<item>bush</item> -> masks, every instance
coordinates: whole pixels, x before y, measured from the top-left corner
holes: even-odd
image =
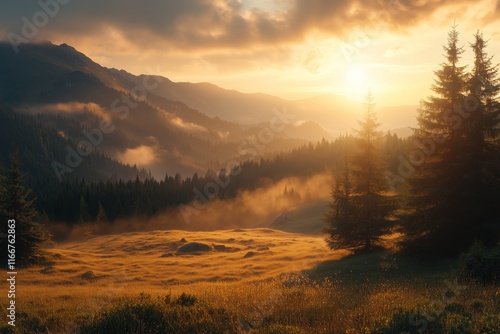
[[[450,314],[447,314],[444,321],[446,326],[446,331],[443,333],[450,334],[473,334],[475,333],[472,327],[473,324],[471,318],[469,317],[454,313]]]
[[[475,313],[483,313],[485,309],[486,305],[485,304],[482,300],[476,300],[478,299],[471,301],[470,306],[471,310]]]
[[[492,249],[488,249],[480,244],[474,244],[468,252],[462,255],[459,276],[464,279],[469,279],[484,284],[499,282],[500,276],[500,247],[496,247]]]
[[[146,296],[142,296],[138,301],[129,301],[103,312],[90,320],[88,325],[81,326],[81,333],[132,333],[154,333],[165,332],[167,328],[167,324],[165,320],[163,307]]]
[[[472,316],[467,310],[465,306],[459,303],[454,302],[454,303],[447,304],[444,309],[447,313],[460,315],[466,317],[471,318]]]
[[[407,333],[411,334],[424,333],[444,333],[444,329],[438,318],[436,321],[429,321],[420,311],[412,310],[411,311],[399,309],[393,315],[388,324],[380,326],[380,324],[376,330],[372,331],[372,334],[382,334]]]
[[[236,333],[238,328],[236,317],[225,310],[201,303],[191,306],[197,301],[195,297],[183,294],[175,303],[168,303],[160,298],[154,299],[148,295],[141,295],[139,299],[125,301],[95,316],[80,327],[81,334],[89,333],[115,334],[144,334],[167,333],[191,334],[228,333]]]
[[[3,334],[15,334],[15,331],[13,327],[9,325],[3,325],[5,326],[0,326],[0,333]]]
[[[197,299],[195,296],[189,295],[185,293],[182,293],[180,297],[176,300],[176,304],[183,306],[192,306],[196,303]]]
[[[297,327],[293,326],[287,326],[279,324],[274,324],[267,327],[261,329],[256,333],[261,334],[303,334],[307,333],[307,332]]]
[[[482,318],[478,329],[479,329],[478,333],[500,333],[500,316],[496,315],[487,315]]]
[[[490,314],[486,315],[478,314],[475,316],[471,313],[462,304],[456,303],[452,303],[447,305],[444,312],[438,315],[432,315],[432,318],[426,317],[425,313],[419,310],[415,311],[409,311],[400,309],[395,312],[387,323],[378,326],[372,332],[372,334],[399,334],[403,333],[407,334],[428,333],[459,334],[472,334],[476,333],[489,334],[500,333],[500,316]],[[484,305],[482,302],[475,301],[473,304],[478,304]]]
[[[32,333],[48,333],[47,327],[42,320],[38,315],[34,315],[28,314],[24,312],[19,312],[16,322],[16,327],[20,327],[18,329],[20,333],[27,333],[25,334]]]

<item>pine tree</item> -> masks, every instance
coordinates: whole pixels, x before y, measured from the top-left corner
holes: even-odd
[[[407,246],[416,250],[434,254],[439,253],[443,255],[453,254],[466,248],[479,234],[481,214],[482,206],[477,206],[483,199],[484,194],[479,181],[484,175],[483,160],[486,149],[484,135],[492,130],[491,126],[497,126],[498,122],[486,121],[483,102],[473,108],[470,104],[475,97],[471,95],[467,97],[467,93],[478,87],[477,81],[492,76],[491,68],[485,72],[481,38],[474,45],[476,56],[475,72],[469,81],[464,66],[459,66],[459,61],[464,49],[458,46],[458,33],[455,26],[448,35],[448,42],[444,49],[446,53],[446,62],[441,65],[441,69],[435,72],[436,78],[433,88],[435,95],[422,103],[418,118],[419,128],[415,130],[414,139],[421,149],[415,173],[409,178],[408,214],[403,227],[408,239]],[[480,100],[488,101],[484,91],[479,89]],[[495,164],[491,160],[485,164]],[[498,179],[498,174],[490,176]],[[491,133],[487,135],[499,136]]]
[[[2,189],[1,200],[2,232],[5,233],[7,229],[7,220],[15,220],[15,235],[16,263],[20,265],[26,265],[34,263],[43,258],[43,246],[47,244],[49,237],[42,226],[37,221],[38,213],[34,208],[34,199],[30,199],[31,190],[25,188],[24,183],[25,176],[21,171],[19,158],[17,154],[11,157],[10,165],[6,177],[2,178]]]
[[[80,196],[79,212],[79,216],[78,220],[80,221],[78,222],[82,224],[91,220],[90,216],[88,212],[88,207],[86,202],[83,196]]]
[[[394,208],[391,198],[386,194],[387,186],[383,175],[382,160],[379,151],[381,143],[381,134],[378,130],[379,124],[376,119],[375,107],[373,95],[370,91],[367,97],[366,113],[363,120],[359,122],[360,128],[357,132],[356,142],[357,146],[357,152],[352,158],[352,191],[349,176],[349,171],[345,171],[343,184],[336,186],[333,196],[332,210],[326,219],[329,224],[330,237],[329,243],[339,242],[343,246],[347,248],[358,248],[363,246],[365,251],[370,251],[373,245],[378,243],[381,237],[390,231],[393,224],[389,218]]]
[[[324,220],[326,224],[324,231],[329,234],[327,241],[329,247],[333,249],[340,248],[348,248],[352,246],[351,240],[351,236],[353,233],[353,224],[354,220],[352,216],[354,212],[351,201],[351,189],[352,187],[348,168],[346,165],[343,178],[336,178],[335,186],[332,190],[332,201],[329,205],[330,211],[325,215]]]
[[[464,174],[465,192],[468,196],[467,209],[467,217],[475,222],[477,233],[473,236],[487,244],[495,244],[499,239],[500,228],[499,224],[500,218],[500,212],[498,205],[500,186],[500,79],[498,73],[498,65],[493,65],[493,58],[488,56],[485,50],[487,44],[481,33],[477,32],[475,36],[475,41],[471,45],[475,57],[474,66],[468,84],[468,90],[469,94],[464,107],[467,113],[465,157]]]
[[[96,218],[96,222],[101,223],[109,221],[105,210],[101,202],[99,202],[98,207],[97,215]]]

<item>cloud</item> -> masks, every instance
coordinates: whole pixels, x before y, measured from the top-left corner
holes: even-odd
[[[188,122],[183,121],[180,117],[174,117],[170,120],[171,124],[172,124],[184,130],[191,132],[208,132],[208,131],[205,127],[198,125],[194,123]]]
[[[89,113],[101,119],[109,121],[111,120],[110,114],[104,109],[100,106],[94,103],[69,102],[71,103],[65,103],[49,104],[32,107],[27,108],[25,111],[32,114],[42,113],[59,114],[80,114]]]
[[[383,30],[395,30],[410,27],[441,9],[451,6],[470,4],[465,0],[364,0],[313,0],[309,1],[293,0],[286,2],[275,0],[267,4],[263,3],[262,8],[247,8],[240,1],[228,0],[170,0],[166,1],[148,0],[143,1],[127,0],[111,0],[105,1],[87,0],[85,1],[72,1],[59,8],[58,14],[51,18],[49,23],[40,29],[38,38],[56,40],[84,37],[90,43],[104,48],[111,44],[114,49],[128,49],[132,46],[144,50],[162,48],[166,50],[175,49],[191,50],[202,49],[237,49],[245,46],[274,45],[291,43],[303,40],[314,33],[343,38],[353,31],[361,29],[368,34]],[[32,20],[34,15],[42,10],[38,2],[9,0],[3,3],[0,18],[3,28],[21,35],[22,17]],[[41,0],[47,2],[57,0]]]
[[[123,163],[132,165],[137,164],[142,167],[147,166],[156,161],[157,157],[154,148],[147,146],[143,145],[135,148],[129,148],[124,151],[126,152],[118,153],[116,157],[119,161]]]

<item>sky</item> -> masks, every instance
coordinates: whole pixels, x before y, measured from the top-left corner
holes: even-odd
[[[442,45],[446,43],[448,30],[456,23],[465,51],[463,65],[471,64],[472,56],[469,46],[476,31],[481,30],[489,41],[488,51],[496,63],[500,63],[500,0],[266,0],[39,0],[2,0],[0,7],[0,38],[16,43],[20,41],[50,41],[56,44],[67,43],[104,66],[126,70],[134,74],[153,73],[165,76],[174,81],[210,82],[227,89],[233,89],[248,93],[262,92],[294,100],[326,94],[341,95],[354,100],[361,100],[370,88],[382,105],[416,105],[429,95],[434,78],[434,72],[444,60]]]

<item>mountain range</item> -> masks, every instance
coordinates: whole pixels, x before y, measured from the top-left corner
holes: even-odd
[[[134,75],[123,70],[105,68],[68,45],[46,42],[21,45],[16,55],[9,44],[0,42],[0,104],[21,113],[33,115],[37,122],[52,128],[63,138],[73,143],[75,148],[85,160],[85,152],[94,151],[121,163],[146,168],[157,178],[176,173],[184,175],[225,167],[230,160],[240,161],[292,149],[307,142],[333,138],[342,133],[350,132],[363,110],[363,105],[334,95],[321,96],[297,101],[291,101],[265,94],[249,94],[224,89],[209,83],[178,83],[157,75]],[[415,106],[380,108],[378,117],[387,129],[403,128],[414,123]],[[13,152],[1,152],[5,155]],[[64,165],[65,161],[56,161]]]

